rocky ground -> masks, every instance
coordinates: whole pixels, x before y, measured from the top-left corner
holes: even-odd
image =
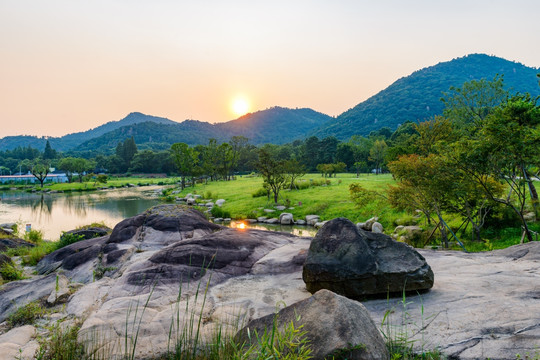
[[[202,336],[211,336],[218,326],[225,331],[235,332],[250,321],[266,316],[287,305],[320,313],[328,308],[328,320],[318,322],[327,330],[333,328],[334,334],[350,335],[357,332],[354,324],[360,322],[369,326],[372,318],[376,327],[381,329],[382,320],[389,309],[393,309],[390,327],[382,326],[382,330],[407,334],[415,340],[414,347],[429,349],[439,348],[450,357],[464,359],[509,359],[537,351],[540,345],[540,243],[530,243],[488,253],[468,254],[459,252],[423,250],[400,257],[386,250],[392,242],[379,234],[373,236],[344,223],[339,226],[331,222],[324,227],[332,240],[326,244],[337,244],[345,227],[352,242],[365,241],[364,245],[355,247],[356,254],[368,251],[372,257],[367,270],[350,272],[357,288],[369,284],[369,300],[362,301],[370,316],[363,316],[363,307],[358,303],[323,289],[313,297],[307,290],[301,275],[313,240],[280,233],[226,228],[207,222],[201,214],[180,206],[157,206],[142,214],[119,223],[110,235],[78,242],[47,256],[37,266],[38,275],[32,279],[9,283],[0,288],[0,322],[18,307],[35,299],[48,298],[51,304],[66,302],[49,321],[65,320],[65,324],[81,321],[80,341],[91,340],[93,345],[104,348],[118,347],[127,331],[140,323],[137,358],[151,357],[166,350],[169,333],[178,331],[175,324],[171,329],[171,318],[180,324],[200,315]],[[421,274],[425,287],[421,294],[411,290],[406,296],[406,310],[400,297],[387,300],[384,289],[375,295],[372,290],[378,281],[384,287],[397,281],[380,280],[382,270],[401,280],[409,276],[388,263],[399,263],[400,258],[411,258],[416,267],[404,264],[410,273]],[[30,358],[37,346],[36,335],[41,329],[26,325],[0,335],[0,359],[12,359],[18,356]],[[371,330],[362,339],[372,346],[354,358],[383,358],[388,355],[370,337],[382,338],[377,330]],[[322,246],[338,253],[337,259],[350,257],[350,247]],[[305,310],[305,322],[314,317]],[[344,286],[339,286],[329,290],[339,293]],[[322,358],[326,349],[317,352]],[[405,246],[403,251],[415,251]],[[342,319],[337,324],[330,319]]]

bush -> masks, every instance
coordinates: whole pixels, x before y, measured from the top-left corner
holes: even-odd
[[[252,194],[253,199],[254,198],[268,196],[268,190],[264,188],[260,188]]]
[[[43,316],[45,311],[37,301],[33,301],[19,308],[7,318],[7,321],[9,328],[30,324],[33,324],[35,320]]]
[[[211,209],[211,213],[213,217],[218,218],[230,218],[231,216],[229,211],[226,211],[221,208],[222,207],[215,206]]]
[[[38,230],[32,230],[29,232],[25,233],[24,238],[27,241],[35,243],[41,242],[43,239],[43,235],[42,231]]]
[[[80,241],[85,239],[83,235],[81,235],[70,233],[66,233],[64,232],[60,238],[60,239],[56,244],[56,250]]]
[[[87,358],[84,346],[77,341],[78,332],[80,327],[76,325],[65,328],[57,324],[51,329],[52,335],[48,338],[40,343],[40,347],[35,358],[42,360],[60,360],[83,359]]]
[[[21,280],[24,278],[23,275],[23,271],[16,266],[13,262],[4,262],[0,267],[0,274],[3,279],[7,281],[12,281]]]
[[[308,189],[310,186],[310,182],[306,180],[297,180],[294,182],[295,188],[299,190]]]

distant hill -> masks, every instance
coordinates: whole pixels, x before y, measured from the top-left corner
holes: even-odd
[[[443,110],[443,104],[440,100],[444,92],[448,92],[451,86],[460,87],[466,81],[483,79],[492,80],[497,74],[504,75],[504,82],[507,89],[523,93],[528,91],[532,96],[540,95],[540,89],[536,75],[540,70],[497,57],[480,54],[473,54],[464,57],[455,59],[416,71],[410,75],[396,81],[388,87],[365,101],[352,108],[315,130],[310,134],[322,138],[333,135],[340,139],[344,140],[355,134],[368,135],[371,131],[386,127],[390,127],[393,131],[401,124],[408,120],[415,121],[421,121],[436,115],[441,115]]]
[[[109,132],[125,126],[150,121],[160,124],[178,124],[178,123],[165,118],[146,115],[139,112],[132,112],[122,119],[117,121],[111,121],[92,129],[82,132],[74,133],[59,137],[41,137],[24,135],[16,136],[9,136],[0,139],[0,150],[11,150],[19,146],[25,147],[30,146],[40,150],[44,149],[46,141],[49,140],[53,149],[63,151],[72,149],[84,142],[102,135]]]
[[[232,136],[239,135],[247,137],[252,144],[270,143],[281,144],[292,141],[303,136],[315,128],[332,119],[330,116],[308,109],[291,109],[280,107],[275,107],[245,115],[238,119],[224,123],[214,124],[193,120],[187,120],[180,123],[167,123],[157,124],[152,121],[141,122],[121,127],[89,140],[72,149],[73,153],[82,152],[86,154],[93,153],[111,153],[119,142],[133,136],[138,148],[165,149],[175,142],[184,142],[189,145],[206,144],[210,138],[214,138],[221,142],[229,140]]]
[[[312,130],[333,119],[333,118],[327,115],[308,108],[294,109],[279,107],[273,107],[268,109],[245,115],[238,119],[215,125],[225,133],[232,135],[241,135],[249,138],[251,143],[256,144],[270,143],[277,144],[283,144],[305,136]]]

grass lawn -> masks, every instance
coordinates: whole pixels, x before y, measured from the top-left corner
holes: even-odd
[[[386,205],[384,201],[379,201],[359,207],[355,206],[349,195],[349,185],[354,182],[360,182],[366,189],[380,190],[384,193],[387,185],[395,183],[390,174],[381,175],[363,174],[358,178],[353,174],[338,174],[336,178],[328,178],[331,185],[323,186],[316,186],[300,190],[284,190],[280,192],[279,203],[294,208],[283,211],[292,213],[295,219],[301,219],[310,214],[319,215],[322,220],[328,220],[338,217],[345,217],[354,222],[364,221],[376,215],[385,228],[391,227],[395,219],[407,215],[402,212],[397,212]],[[240,219],[255,218],[259,216],[278,217],[280,212],[276,211],[270,215],[266,214],[263,209],[273,209],[273,198],[269,200],[266,196],[255,198],[251,195],[261,188],[264,180],[260,177],[242,176],[233,181],[224,181],[210,182],[206,185],[198,183],[195,188],[188,187],[178,196],[182,197],[189,193],[202,195],[205,199],[226,199],[222,209],[229,212],[232,218]],[[305,181],[321,179],[321,174],[307,174],[301,179]]]

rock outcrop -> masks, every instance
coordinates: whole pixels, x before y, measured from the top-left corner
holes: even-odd
[[[337,218],[326,223],[319,231],[310,245],[308,256],[303,268],[303,279],[308,290],[312,293],[322,289],[327,289],[350,298],[359,300],[374,296],[385,297],[389,294],[430,289],[433,285],[434,277],[432,270],[423,257],[413,248],[405,244],[397,242],[388,236],[361,230],[346,218]]]

